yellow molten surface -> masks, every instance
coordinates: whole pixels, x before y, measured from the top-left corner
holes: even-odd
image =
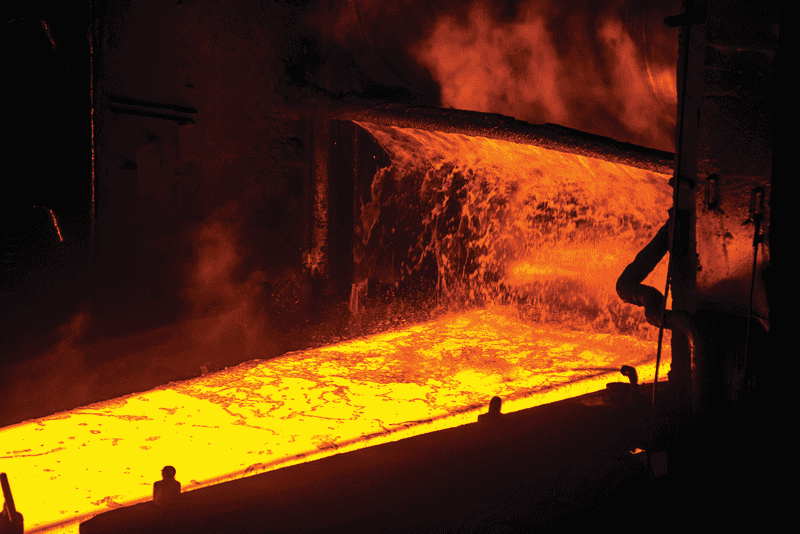
[[[78,523],[106,510],[148,500],[163,465],[173,465],[185,491],[371,445],[475,421],[495,394],[504,398],[503,413],[603,389],[607,382],[625,380],[617,371],[624,364],[637,366],[641,379],[652,381],[656,344],[625,336],[554,330],[523,322],[510,309],[495,308],[471,311],[396,330],[319,348],[289,354],[267,361],[255,360],[223,371],[0,429],[0,471],[8,473],[18,510],[25,515],[26,532],[77,531]]]

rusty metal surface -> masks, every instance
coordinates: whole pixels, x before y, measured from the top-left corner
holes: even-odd
[[[696,228],[698,261],[697,284],[699,307],[743,315],[747,313],[753,262],[753,244],[754,226],[750,215],[754,188],[764,188],[762,233],[764,237],[763,245],[759,245],[753,310],[757,316],[768,318],[769,312],[764,288],[760,281],[760,271],[769,264],[770,186],[772,178],[773,104],[770,92],[773,83],[774,53],[767,51],[739,49],[709,43],[705,51],[705,67],[703,71],[703,92],[700,114],[697,161]]]

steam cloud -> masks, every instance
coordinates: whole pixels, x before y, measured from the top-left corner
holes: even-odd
[[[682,7],[677,0],[663,0],[644,3],[627,0],[576,0],[558,2],[533,0],[446,2],[411,0],[390,3],[367,0],[349,0],[306,16],[320,50],[303,61],[306,80],[337,92],[367,92],[388,87],[402,87],[423,99],[436,92],[439,100],[431,105],[508,115],[534,123],[550,122],[620,140],[669,151],[673,151],[677,95],[676,70],[678,55],[678,30],[663,27],[663,18],[678,13]]]
[[[414,58],[429,69],[440,85],[442,105],[455,108],[505,114],[534,123],[551,122],[664,150],[674,150],[674,132],[677,97],[675,63],[662,58],[650,58],[640,49],[623,23],[613,12],[601,13],[592,24],[587,21],[597,15],[588,10],[577,10],[567,19],[549,19],[546,4],[529,1],[518,7],[518,15],[511,20],[501,20],[482,0],[472,4],[466,21],[446,14],[438,19],[430,36],[413,49]],[[569,46],[558,46],[556,41],[567,41]]]
[[[85,342],[85,335],[94,320],[88,312],[76,313],[70,321],[58,329],[59,341],[36,358],[14,366],[6,380],[9,387],[3,391],[4,413],[2,425],[127,394],[133,391],[143,391],[175,379],[186,379],[250,359],[271,357],[278,354],[277,335],[271,328],[262,303],[265,274],[257,270],[243,276],[240,272],[243,251],[239,242],[242,214],[237,212],[235,205],[226,204],[195,230],[191,240],[196,254],[182,293],[190,309],[184,320],[144,332],[113,339]]]

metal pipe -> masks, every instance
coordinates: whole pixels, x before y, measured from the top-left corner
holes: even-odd
[[[392,103],[368,99],[357,95],[339,97],[320,88],[287,86],[281,90],[283,101],[281,112],[290,117],[306,117],[325,116],[330,119],[349,120],[466,135],[473,137],[481,137],[537,146],[548,149],[595,158],[666,175],[672,175],[675,157],[672,153],[622,142],[553,124],[536,125],[498,114],[436,108],[420,105]]]
[[[653,238],[637,255],[633,262],[626,267],[618,279],[616,285],[617,294],[624,302],[644,307],[645,315],[647,322],[654,326],[671,330],[677,329],[689,337],[690,343],[694,344],[695,332],[694,321],[690,314],[680,311],[666,310],[666,297],[655,288],[642,284],[644,280],[655,268],[661,260],[669,251],[671,245],[670,234],[670,228],[674,210],[670,209],[670,220],[664,224]]]
[[[109,93],[105,93],[105,95],[112,104],[144,108],[150,108],[158,110],[162,110],[191,115],[193,114],[197,114],[197,110],[191,107],[174,104],[164,104],[116,95]]]
[[[645,316],[649,324],[660,327],[661,322],[660,311],[663,305],[664,297],[657,289],[641,284],[645,279],[655,268],[669,249],[669,221],[661,227],[653,238],[637,255],[632,263],[626,267],[618,279],[616,285],[616,290],[620,298],[625,302],[645,308]],[[669,209],[671,219],[673,210]]]
[[[196,121],[197,110],[186,106],[168,104],[164,104],[129,98],[106,93],[105,97],[110,104],[110,110],[114,112],[155,118],[174,121],[184,124],[194,124]]]

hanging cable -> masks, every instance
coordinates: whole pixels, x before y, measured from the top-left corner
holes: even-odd
[[[753,258],[751,275],[747,321],[746,339],[744,349],[744,360],[740,372],[747,369],[747,364],[749,343],[751,324],[753,313],[753,300],[759,245],[763,240],[760,229],[763,216],[762,212],[764,189],[763,187],[758,187],[753,190],[753,195],[750,208],[750,216],[744,223],[754,222],[754,232],[752,244],[753,248]]]
[[[665,25],[672,27],[681,25],[684,39],[683,43],[681,93],[679,110],[678,133],[675,164],[673,194],[673,208],[670,214],[669,225],[669,245],[668,249],[669,257],[664,293],[660,316],[656,363],[651,405],[650,443],[648,449],[648,462],[652,473],[651,456],[654,442],[656,413],[656,402],[659,372],[663,341],[664,325],[668,297],[673,269],[674,250],[674,240],[677,224],[677,214],[679,202],[679,193],[681,181],[681,168],[685,118],[684,119],[688,78],[690,34],[691,24],[704,22],[705,14],[704,8],[708,6],[703,5],[697,13],[692,13],[689,8],[684,14],[673,17],[667,17],[664,21]]]

